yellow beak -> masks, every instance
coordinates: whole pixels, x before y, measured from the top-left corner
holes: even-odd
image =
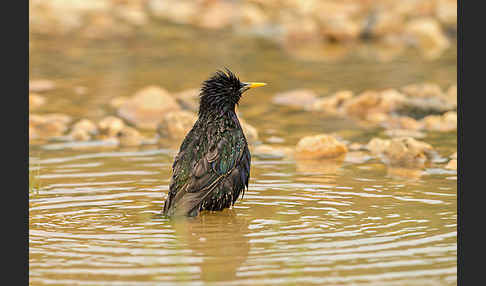
[[[267,83],[253,82],[248,82],[246,83],[248,88],[252,88],[265,86],[266,84]]]

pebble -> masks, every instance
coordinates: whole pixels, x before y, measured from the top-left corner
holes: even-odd
[[[33,80],[29,81],[29,92],[38,92],[38,93],[42,92],[49,91],[55,88],[55,83],[52,81],[45,79],[40,79],[36,80]]]
[[[236,5],[230,2],[222,1],[211,1],[209,6],[204,9],[200,10],[198,14],[200,14],[197,20],[197,25],[204,28],[211,29],[220,29],[225,28],[230,26],[235,18],[238,12]]]
[[[90,120],[86,119],[82,119],[77,122],[71,127],[71,131],[69,135],[73,139],[77,141],[88,141],[92,139],[92,137],[98,134],[98,129],[95,123],[94,123]]]
[[[444,94],[443,93],[439,85],[431,83],[422,83],[418,84],[412,84],[404,86],[400,89],[405,95],[412,97],[426,98],[429,97],[440,97]]]
[[[415,167],[424,167],[425,163],[432,157],[434,151],[431,145],[424,142],[422,142],[410,137],[403,137],[401,138],[393,138],[390,140],[372,139],[368,145],[372,153],[379,155],[380,159],[386,164],[398,166]]]
[[[328,97],[318,99],[312,104],[311,109],[317,111],[322,111],[331,114],[337,114],[341,112],[341,108],[344,102],[345,102],[353,97],[353,92],[348,90],[342,90],[344,91],[339,91]]]
[[[424,125],[424,129],[430,131],[437,131],[444,132],[453,131],[457,129],[457,113],[454,111],[449,111],[442,115],[430,115],[422,119]]]
[[[49,139],[49,138],[62,136],[68,129],[68,125],[72,120],[70,116],[62,114],[49,114],[45,115],[29,114],[29,140],[34,139]]]
[[[180,110],[180,107],[176,100],[170,95],[168,91],[157,86],[149,86],[135,93],[135,95],[126,101],[122,103],[118,109],[118,115],[124,119],[138,127],[138,128],[155,130],[162,117],[163,114],[172,111]]]
[[[383,153],[389,146],[390,144],[390,140],[386,139],[374,138],[372,138],[366,146],[366,150],[367,148],[371,153],[375,155],[379,155]]]
[[[348,145],[348,149],[352,151],[356,151],[363,150],[365,148],[362,144],[354,142]]]
[[[197,1],[177,0],[179,1],[170,1],[148,0],[148,6],[149,10],[154,16],[167,19],[175,23],[182,24],[187,24],[194,23],[199,11],[199,5]]]
[[[343,103],[343,107],[345,111],[348,115],[356,116],[360,118],[365,118],[374,113],[383,114],[389,113],[396,109],[405,101],[405,96],[397,91],[392,89],[388,89],[380,92],[371,90],[363,92],[357,96],[350,99]]]
[[[457,109],[457,84],[455,84],[450,86],[444,96],[444,99],[447,103],[450,106],[454,109]]]
[[[109,103],[110,106],[117,109],[130,99],[129,97],[123,97],[119,96],[121,97],[116,97],[110,100]]]
[[[418,121],[413,118],[405,116],[393,117],[395,116],[387,116],[386,120],[381,121],[381,126],[390,129],[410,130],[411,131],[419,130],[423,128],[423,123]]]
[[[89,141],[93,138],[92,137],[86,130],[80,129],[74,129],[76,130],[72,130],[69,134],[70,139],[76,141]]]
[[[457,159],[457,152],[453,153],[450,157],[452,159]]]
[[[101,135],[107,137],[116,137],[119,131],[121,131],[125,126],[125,124],[122,119],[119,118],[114,116],[108,116],[101,119],[98,123],[98,127]]]
[[[345,154],[344,162],[352,163],[357,164],[361,164],[366,162],[372,159],[372,156],[371,156],[365,152],[361,151],[352,151]]]
[[[133,147],[141,145],[144,141],[144,137],[135,129],[131,127],[127,126],[125,126],[118,132],[117,137],[118,137],[120,146],[125,147]]]
[[[423,53],[424,57],[430,59],[434,59],[440,56],[445,49],[449,47],[449,41],[444,33],[442,28],[439,22],[433,18],[427,17],[425,18],[421,18],[413,19],[406,24],[405,29],[405,33],[412,39],[413,43],[420,47]]]
[[[260,144],[252,148],[251,151],[252,156],[255,155],[256,157],[269,158],[289,158],[293,157],[294,152],[293,148],[286,146],[277,146],[264,144]]]
[[[33,110],[37,109],[42,106],[46,103],[46,101],[45,97],[41,96],[38,94],[34,93],[30,93],[29,96],[29,110]]]
[[[157,130],[158,135],[162,138],[177,139],[183,139],[193,126],[197,119],[197,115],[195,113],[187,111],[174,111],[168,113],[164,115],[162,119],[158,125]]]
[[[305,107],[303,108],[310,107],[317,99],[317,95],[314,91],[307,89],[297,89],[294,90],[278,93],[273,97],[273,102],[276,104],[297,107]]]
[[[451,159],[445,167],[447,169],[453,170],[457,170],[457,159],[452,159],[452,161]]]
[[[426,137],[426,134],[422,132],[416,130],[402,129],[391,129],[389,130],[385,130],[384,133],[386,136],[393,137],[407,137],[418,138],[422,138]]]
[[[345,144],[340,142],[334,137],[330,135],[324,134],[321,134],[313,136],[308,136],[300,139],[296,147],[296,157],[302,159],[312,159],[331,158],[338,157],[345,154],[348,150]]]
[[[191,111],[196,112],[199,110],[199,96],[200,90],[198,89],[190,89],[175,93],[174,92],[173,96],[179,104],[180,105],[182,109]]]

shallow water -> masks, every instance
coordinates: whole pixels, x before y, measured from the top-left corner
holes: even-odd
[[[43,145],[32,144],[29,149],[31,172],[37,174],[38,187],[29,193],[29,272],[31,285],[456,285],[457,245],[457,182],[456,173],[435,167],[417,170],[391,168],[374,159],[361,163],[330,161],[313,164],[285,159],[268,159],[253,157],[249,189],[231,210],[203,214],[197,218],[172,221],[159,217],[168,189],[174,151],[154,144],[138,148],[88,147],[51,142]],[[62,112],[77,118],[97,119],[113,112],[106,103],[115,96],[128,96],[141,87],[157,83],[172,92],[197,87],[212,71],[225,65],[236,71],[243,80],[268,82],[269,86],[251,92],[242,101],[239,109],[243,117],[257,128],[262,142],[277,140],[292,146],[303,135],[334,132],[347,141],[365,143],[373,136],[383,136],[380,129],[365,129],[349,119],[323,117],[309,112],[273,105],[271,98],[277,92],[297,88],[311,88],[323,95],[343,88],[358,92],[367,89],[396,88],[406,84],[427,81],[439,83],[443,88],[456,83],[456,50],[452,48],[436,61],[426,61],[412,48],[388,62],[350,52],[349,56],[316,61],[293,57],[269,41],[175,27],[151,25],[135,39],[85,41],[74,36],[54,39],[32,36],[30,51],[30,79],[47,78],[55,81],[58,88],[45,94],[49,103],[38,112]],[[423,140],[433,145],[444,158],[456,150],[456,132],[442,134],[429,132]],[[86,94],[76,94],[75,87],[86,87]]]

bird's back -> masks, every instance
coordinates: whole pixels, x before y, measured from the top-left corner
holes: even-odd
[[[195,216],[202,210],[221,210],[234,204],[242,191],[247,187],[250,174],[250,154],[245,137],[235,113],[230,112],[221,117],[210,119],[200,117],[191,130],[186,136],[172,166],[173,172],[167,199],[164,205],[163,214],[169,216],[180,215]]]

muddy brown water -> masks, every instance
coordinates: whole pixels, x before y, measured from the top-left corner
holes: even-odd
[[[456,173],[436,165],[417,170],[391,168],[374,159],[364,162],[323,162],[312,165],[284,158],[253,158],[249,191],[231,210],[204,214],[197,218],[172,221],[158,217],[167,193],[174,150],[157,144],[137,148],[73,145],[51,142],[44,144],[31,144],[29,148],[30,172],[36,174],[36,186],[29,194],[29,276],[31,285],[457,285],[457,182]],[[135,39],[87,40],[72,36],[49,38],[32,35],[30,46],[30,79],[46,78],[56,82],[56,89],[45,93],[48,102],[38,113],[61,112],[77,118],[97,119],[113,112],[107,104],[112,97],[127,96],[146,85],[157,84],[173,92],[195,87],[218,67],[229,66],[244,80],[268,82],[268,86],[247,94],[239,105],[242,116],[258,129],[261,142],[294,145],[301,136],[322,133],[335,133],[344,140],[365,143],[374,136],[384,137],[382,129],[361,127],[350,119],[324,117],[317,114],[272,104],[272,96],[277,92],[302,87],[314,89],[322,96],[343,88],[358,92],[366,89],[397,88],[406,84],[427,81],[438,83],[444,88],[456,82],[456,49],[452,47],[436,61],[424,60],[416,50],[408,49],[391,61],[383,62],[372,56],[350,52],[344,57],[311,60],[293,57],[269,41],[224,33],[203,32],[185,28],[154,25],[143,30]],[[456,150],[456,132],[442,133],[429,132],[423,140],[433,145],[445,159]],[[85,87],[86,93],[80,94],[75,92],[76,87]]]

